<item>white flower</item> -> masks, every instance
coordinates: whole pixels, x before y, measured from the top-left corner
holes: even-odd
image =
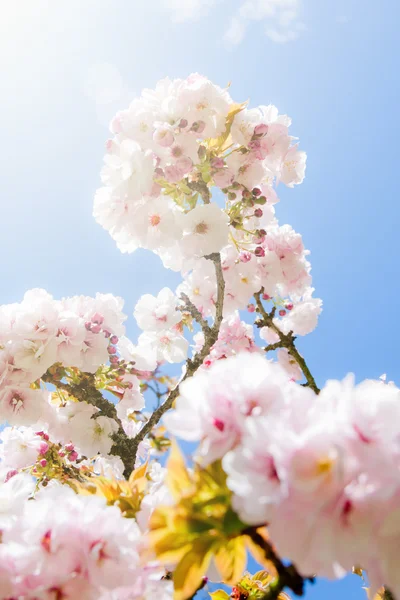
[[[29,466],[35,463],[41,450],[45,450],[47,445],[41,436],[37,435],[30,427],[7,427],[0,433],[0,439],[2,443],[0,447],[1,466],[17,469]]]
[[[189,345],[188,341],[180,333],[173,329],[169,330],[153,332],[146,332],[140,335],[138,342],[139,342],[139,347],[149,345],[154,348],[157,354],[157,360],[160,362],[166,361],[170,363],[179,363],[185,361],[187,357]]]
[[[134,311],[134,316],[140,328],[146,331],[158,331],[168,329],[181,322],[181,313],[176,309],[177,303],[177,299],[173,292],[168,288],[163,288],[159,293],[157,297],[147,294],[143,295],[139,300]]]
[[[182,218],[183,236],[181,247],[185,256],[190,257],[201,257],[213,253],[218,252],[228,243],[229,229],[229,217],[215,204],[206,204],[197,206]]]

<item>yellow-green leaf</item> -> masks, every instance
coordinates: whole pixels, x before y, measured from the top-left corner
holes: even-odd
[[[167,465],[166,483],[174,499],[179,500],[184,494],[185,490],[193,486],[190,476],[186,467],[184,459],[176,442],[172,440],[170,454]]]
[[[210,594],[211,599],[212,597],[212,600],[229,600],[230,596],[223,590],[218,590]]]
[[[229,585],[233,585],[242,577],[247,561],[247,556],[245,540],[243,537],[237,537],[230,540],[219,549],[214,558],[216,566],[220,574],[223,581]]]
[[[184,555],[174,571],[173,579],[174,583],[174,600],[186,600],[192,597],[199,588],[211,561],[214,540],[208,538],[204,539],[199,539],[195,541],[189,551]]]

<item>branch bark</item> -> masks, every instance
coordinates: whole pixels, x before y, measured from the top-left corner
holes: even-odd
[[[105,416],[114,419],[118,425],[118,431],[111,436],[114,443],[111,449],[110,454],[114,456],[119,456],[123,462],[124,466],[124,475],[127,479],[135,466],[136,453],[132,447],[132,440],[126,435],[121,422],[117,414],[115,405],[103,397],[102,393],[95,387],[94,375],[85,372],[79,384],[69,383],[65,383],[56,379],[48,372],[42,377],[43,381],[50,383],[60,389],[65,391],[78,399],[94,406],[100,410],[97,416]]]
[[[303,596],[304,592],[304,587],[305,581],[314,581],[313,577],[303,578],[298,572],[294,565],[285,566],[274,550],[270,543],[266,540],[252,527],[242,532],[249,536],[255,544],[262,548],[266,559],[274,564],[277,572],[277,578],[269,584],[268,591],[258,600],[276,600],[284,588],[288,588],[294,592],[297,596]]]
[[[279,337],[279,342],[270,345],[265,348],[266,352],[282,348],[286,348],[290,354],[301,368],[307,382],[307,386],[311,388],[318,395],[320,391],[313,376],[307,365],[305,360],[298,351],[294,343],[296,338],[294,337],[292,332],[285,334],[281,331],[273,321],[276,311],[275,306],[270,313],[267,313],[262,303],[261,296],[264,290],[261,290],[253,295],[256,301],[257,311],[262,317],[254,323],[260,328],[266,326],[273,330]]]
[[[186,371],[177,386],[171,391],[163,404],[157,408],[132,441],[133,453],[135,457],[140,443],[157,423],[161,420],[162,416],[171,408],[175,400],[179,394],[179,387],[182,382],[194,375],[205,359],[218,338],[220,328],[223,316],[223,311],[225,284],[222,271],[221,258],[219,253],[215,253],[204,257],[214,262],[217,282],[216,316],[212,327],[207,326],[204,331],[205,336],[205,340],[202,350],[195,355],[193,359],[188,359]],[[200,316],[202,322],[204,319]]]
[[[191,190],[196,192],[200,194],[202,197],[204,204],[208,204],[210,203],[211,195],[210,189],[209,189],[207,184],[202,180],[198,180],[200,181],[187,181],[187,185]]]

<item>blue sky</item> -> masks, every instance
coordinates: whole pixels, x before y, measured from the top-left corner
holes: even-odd
[[[2,89],[0,99],[2,142],[0,146],[2,218],[0,224],[2,303],[19,301],[27,288],[43,287],[58,297],[82,293],[111,292],[125,298],[128,315],[141,294],[178,284],[178,275],[163,269],[158,258],[142,250],[132,255],[120,255],[109,235],[92,220],[92,197],[98,183],[108,122],[116,109],[125,107],[133,96],[165,76],[182,77],[197,70],[221,85],[232,82],[231,94],[238,102],[250,98],[252,105],[273,103],[293,118],[292,133],[300,138],[301,146],[309,154],[306,182],[294,190],[281,189],[277,216],[302,233],[311,254],[315,292],[325,303],[318,329],[299,344],[319,384],[352,371],[358,380],[386,373],[399,384],[397,338],[400,332],[395,310],[399,291],[398,262],[400,239],[397,226],[400,214],[397,191],[399,118],[398,43],[399,4],[394,0],[371,2],[356,0],[247,0],[223,0],[93,0],[61,2],[21,0],[3,6],[0,27],[0,62]],[[319,583],[307,593],[307,598],[365,598],[358,577],[333,584]],[[128,329],[133,338],[138,333],[131,318]],[[265,17],[274,4],[276,16]]]

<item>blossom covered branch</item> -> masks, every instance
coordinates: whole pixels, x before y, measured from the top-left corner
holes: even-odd
[[[254,296],[256,300],[257,311],[262,317],[255,322],[256,327],[268,327],[272,332],[278,336],[279,341],[268,345],[265,349],[266,352],[279,349],[280,348],[285,348],[294,360],[298,364],[306,379],[307,383],[306,385],[311,388],[317,395],[320,391],[304,359],[298,351],[294,343],[295,339],[291,330],[286,334],[282,332],[274,322],[274,318],[276,311],[276,307],[272,308],[271,313],[267,313],[262,303],[262,298],[263,290],[255,293]]]
[[[132,313],[141,332],[135,343],[126,336],[123,301],[110,294],[56,299],[40,288],[28,291],[21,302],[0,307],[0,412],[3,426],[0,436],[0,599],[62,600],[189,600],[214,579],[232,587],[231,595],[221,589],[210,595],[215,600],[241,599],[274,600],[286,588],[301,595],[311,575],[335,579],[361,565],[368,573],[373,593],[387,584],[386,597],[400,598],[400,582],[396,559],[400,536],[398,521],[400,502],[400,390],[392,383],[368,380],[356,385],[351,375],[341,382],[329,381],[320,389],[295,344],[296,337],[310,334],[317,325],[323,302],[313,296],[310,262],[300,234],[287,224],[279,224],[275,209],[278,186],[292,188],[304,180],[306,156],[290,132],[291,120],[271,105],[252,108],[232,100],[229,91],[194,73],[185,79],[163,79],[113,118],[101,176],[102,185],[95,194],[93,216],[125,253],[141,248],[154,252],[166,268],[181,274],[178,287],[140,296]],[[189,469],[171,435],[192,444]],[[245,572],[249,550],[262,569],[252,574]],[[157,404],[153,410],[146,391],[154,392]],[[257,345],[256,328],[267,347]],[[276,349],[276,361],[265,356]],[[168,452],[166,468],[159,460]]]

